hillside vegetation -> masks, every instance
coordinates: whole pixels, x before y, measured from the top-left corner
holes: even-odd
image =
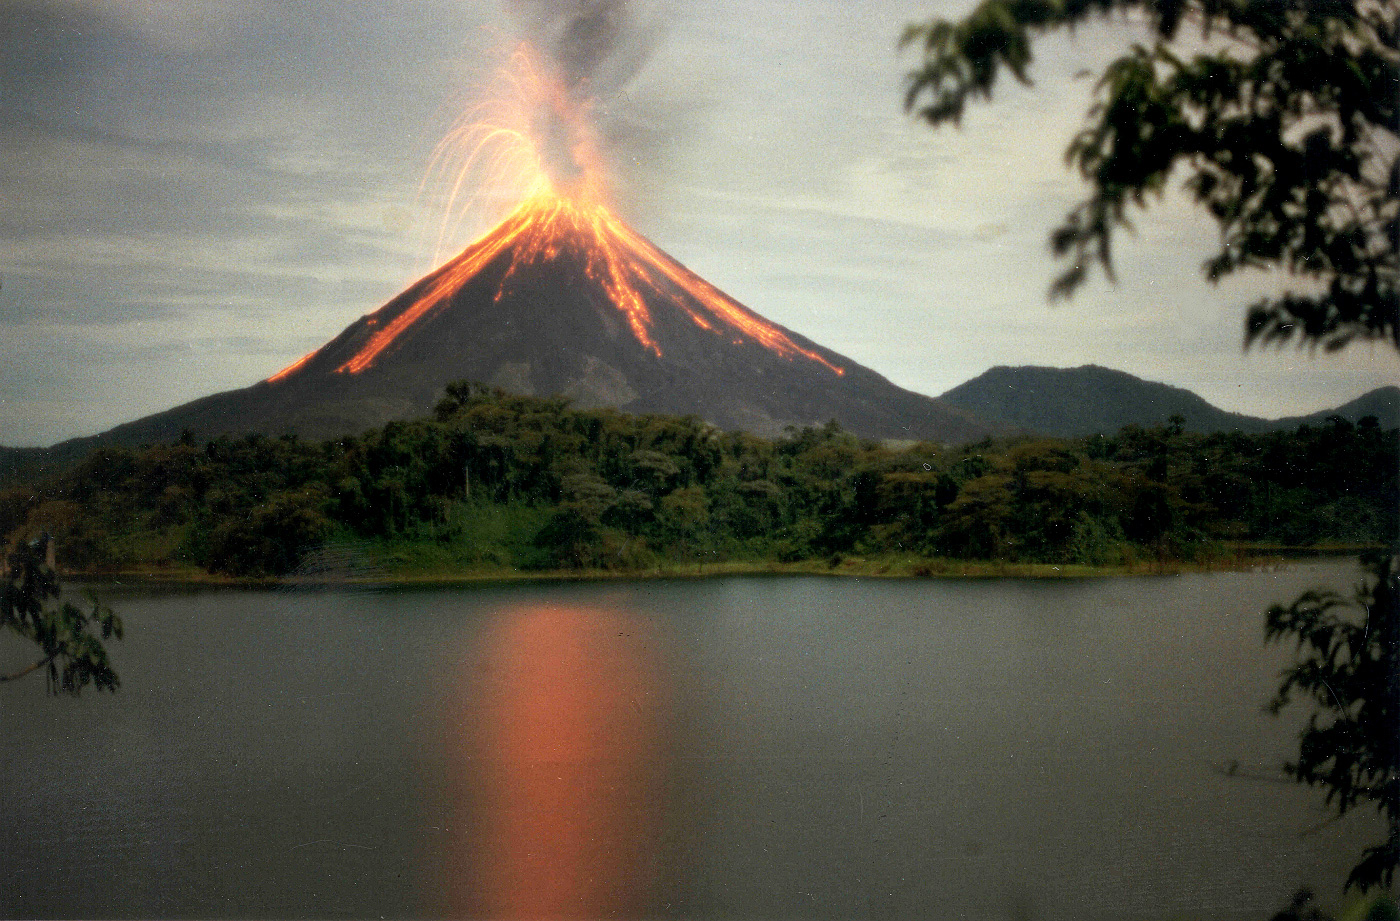
[[[1400,434],[1366,418],[1356,425],[1341,419],[1287,433],[1201,435],[1184,431],[1180,422],[1079,439],[1021,438],[949,449],[925,443],[895,448],[855,437],[831,423],[773,440],[718,429],[693,417],[630,416],[611,410],[574,410],[566,400],[514,396],[476,384],[451,384],[432,418],[389,425],[357,437],[319,442],[257,436],[180,441],[138,449],[103,447],[65,473],[0,493],[0,530],[9,542],[46,531],[56,538],[59,565],[71,571],[197,568],[237,576],[278,576],[315,569],[346,546],[384,572],[493,572],[561,570],[641,571],[670,563],[815,560],[835,562],[848,555],[1105,565],[1219,556],[1238,541],[1287,545],[1376,543],[1396,539]]]

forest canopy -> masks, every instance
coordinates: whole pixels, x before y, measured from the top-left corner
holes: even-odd
[[[574,410],[565,399],[517,396],[466,382],[450,385],[434,416],[325,442],[257,436],[98,449],[68,472],[0,493],[0,528],[9,541],[52,533],[61,569],[94,571],[175,565],[238,576],[280,576],[298,571],[315,549],[347,543],[379,547],[388,561],[428,560],[439,567],[501,571],[567,569],[638,571],[668,563],[825,560],[850,555],[1103,565],[1218,557],[1241,545],[1377,544],[1396,538],[1399,497],[1397,434],[1368,419],[1355,424],[1338,418],[1289,433],[1196,435],[1175,423],[1079,439],[1024,437],[953,448],[926,443],[890,445],[857,438],[833,423],[770,439],[718,429],[694,417],[632,416],[608,409]]]

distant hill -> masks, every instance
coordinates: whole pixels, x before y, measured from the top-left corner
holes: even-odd
[[[1293,428],[1305,424],[1318,424],[1335,415],[1353,422],[1374,415],[1385,429],[1400,427],[1400,386],[1388,386],[1373,390],[1332,410],[1323,411],[1304,416],[1283,418],[1274,423],[1277,428]]]
[[[1372,414],[1387,428],[1400,425],[1400,387],[1382,387],[1336,408],[1304,416],[1274,420],[1223,411],[1189,390],[1142,379],[1121,371],[1089,365],[1070,369],[1030,366],[993,368],[942,395],[939,400],[985,420],[1053,436],[1071,437],[1114,432],[1129,424],[1147,427],[1164,424],[1175,414],[1185,419],[1186,429],[1204,433],[1235,431],[1250,433],[1296,428],[1302,424],[1317,424],[1336,414],[1353,422]]]
[[[0,487],[16,482],[33,481],[70,463],[77,458],[65,453],[62,457],[55,454],[55,448],[13,448],[0,446]]]

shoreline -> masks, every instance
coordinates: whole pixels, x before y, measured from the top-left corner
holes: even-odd
[[[153,566],[107,571],[64,571],[59,574],[64,582],[77,586],[97,584],[143,586],[257,588],[368,586],[401,586],[416,587],[532,583],[683,580],[742,576],[773,577],[818,576],[836,578],[908,579],[1087,579],[1177,575],[1190,573],[1246,571],[1284,566],[1311,559],[1354,556],[1371,548],[1355,546],[1309,548],[1241,548],[1230,556],[1202,561],[1152,560],[1102,565],[1039,563],[929,558],[849,557],[837,561],[807,560],[788,563],[773,561],[734,561],[671,563],[640,569],[446,569],[294,574],[281,577],[243,577],[212,573],[190,566]]]

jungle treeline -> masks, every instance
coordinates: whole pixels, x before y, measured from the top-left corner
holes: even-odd
[[[1199,561],[1227,556],[1242,546],[1363,545],[1394,541],[1400,524],[1400,434],[1368,418],[1355,425],[1339,418],[1286,433],[1200,435],[1171,424],[1078,439],[1024,437],[951,448],[925,443],[894,445],[862,440],[833,423],[772,438],[722,431],[694,417],[632,416],[608,409],[574,410],[565,399],[517,396],[462,381],[450,386],[432,418],[387,425],[358,436],[320,442],[258,436],[180,441],[136,449],[103,447],[63,473],[0,493],[0,531],[9,543],[46,532],[54,537],[59,567],[80,573],[181,565],[240,577],[294,574],[325,547],[360,546],[392,564],[446,572],[573,569],[635,571],[686,562],[840,560],[849,556],[1117,565],[1153,560]]]

